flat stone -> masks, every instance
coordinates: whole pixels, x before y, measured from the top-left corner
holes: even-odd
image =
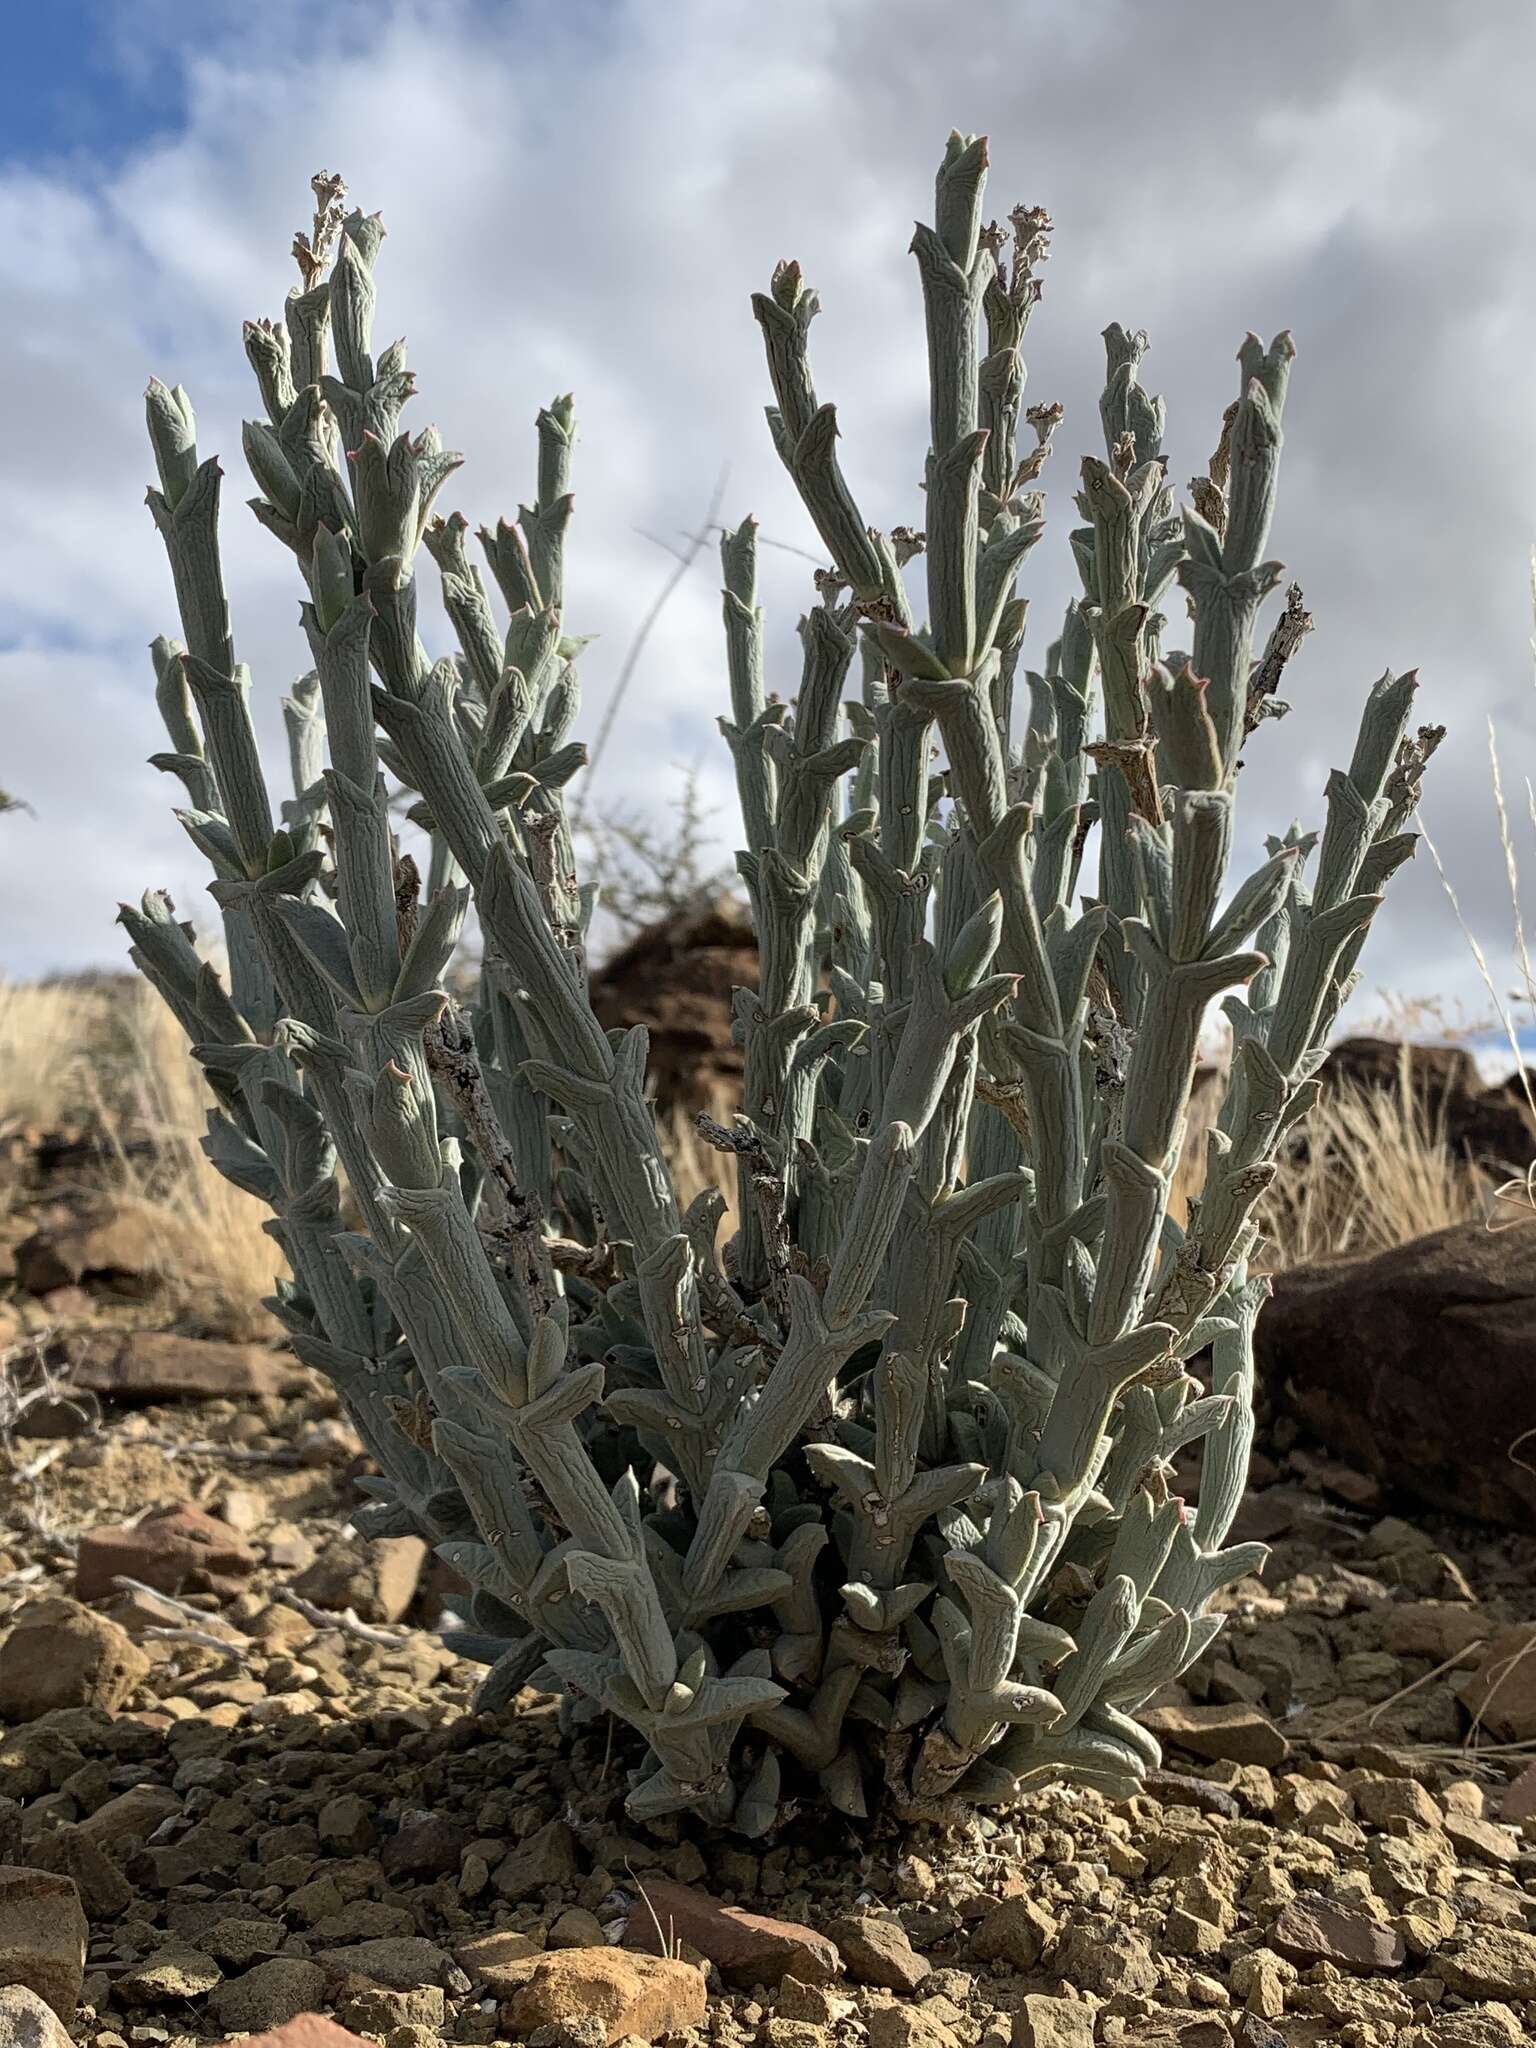
[[[80,1832],[97,1847],[106,1852],[133,1838],[145,1840],[167,1819],[182,1812],[182,1801],[169,1787],[145,1782],[130,1788],[98,1808],[79,1823]]]
[[[1445,1832],[1455,1847],[1468,1857],[1505,1868],[1512,1868],[1520,1861],[1520,1842],[1511,1828],[1470,1814],[1453,1812],[1446,1815]]]
[[[1471,2008],[1438,2015],[1426,2026],[1403,2037],[1405,2048],[1522,2048],[1529,2036],[1519,2017],[1506,2003],[1490,2001]]]
[[[117,1981],[117,1997],[130,2006],[153,2006],[206,1996],[222,1979],[222,1970],[213,1959],[202,1952],[185,1948],[168,1947],[155,1952]]]
[[[398,1936],[361,1941],[340,1947],[321,1950],[317,1959],[334,1971],[363,1978],[392,1989],[407,1990],[423,1985],[445,1985],[453,1965],[448,1953],[422,1936]]]
[[[776,2012],[765,2018],[759,2025],[755,2048],[825,2048],[825,2032],[822,2025]]]
[[[525,2038],[545,2027],[561,2029],[588,2017],[597,2023],[601,2041],[611,2045],[630,2035],[647,2042],[702,2025],[707,2008],[704,1975],[691,1965],[673,1960],[607,1948],[566,1950],[540,1958],[526,1983],[515,1992],[504,2012],[507,2024],[515,2038]]]
[[[409,1908],[365,1898],[347,1901],[336,1911],[327,1913],[311,1924],[311,1939],[331,1947],[372,1940],[414,1936],[418,1930],[415,1918]]]
[[[1231,2048],[1232,2034],[1224,2020],[1207,2017],[1186,2022],[1179,2026],[1176,2037],[1179,2048]]]
[[[1536,1996],[1536,1935],[1503,1928],[1480,1930],[1467,1941],[1442,1949],[1435,1958],[1435,1971],[1452,1991],[1469,1998],[1529,1999]]]
[[[1322,1961],[1355,1975],[1397,1970],[1407,1959],[1403,1937],[1390,1926],[1315,1893],[1302,1893],[1284,1907],[1266,1936],[1269,1947],[1303,1969]]]
[[[854,2000],[822,1983],[807,1983],[793,1976],[785,1976],[778,1986],[775,2010],[785,2020],[826,2029],[856,2011]]]
[[[427,1555],[427,1544],[413,1535],[334,1544],[320,1555],[294,1582],[294,1592],[328,1611],[340,1613],[352,1609],[364,1622],[392,1624],[402,1619],[414,1598]]]
[[[217,1921],[198,1937],[201,1949],[221,1964],[232,1968],[243,1969],[260,1960],[275,1955],[282,1949],[288,1930],[281,1920],[254,1915],[247,1917],[233,1915]]]
[[[1144,1784],[1145,1794],[1165,1805],[1185,1805],[1203,1813],[1234,1821],[1241,1819],[1242,1810],[1238,1800],[1231,1792],[1207,1779],[1190,1774],[1166,1770],[1148,1771]]]
[[[1095,2035],[1093,2008],[1077,2001],[1037,1994],[1027,1994],[1013,2016],[1012,2048],[1093,2048]]]
[[[44,1714],[67,1708],[97,1708],[112,1714],[122,1707],[150,1672],[151,1660],[117,1624],[68,1599],[46,1598],[28,1603],[0,1647],[0,1719],[27,1723]]]
[[[59,2017],[46,2002],[24,1984],[11,1984],[0,1987],[0,2048],[74,2048],[71,2036]]]
[[[190,1338],[167,1332],[131,1332],[122,1334],[95,1334],[69,1347],[70,1366],[69,1385],[124,1405],[176,1400],[247,1399],[278,1397],[306,1383],[306,1373],[296,1360],[261,1345]]]
[[[1449,1902],[1457,1918],[1466,1924],[1464,1931],[1487,1927],[1526,1931],[1525,1900],[1521,1892],[1510,1886],[1474,1881],[1455,1885],[1453,1898]]]
[[[248,1851],[244,1838],[201,1820],[176,1840],[150,1849],[159,1888],[166,1891],[179,1884],[203,1882],[210,1873],[228,1874],[237,1869]]]
[[[259,1559],[224,1522],[190,1505],[158,1509],[132,1525],[95,1528],[82,1537],[77,1556],[74,1592],[81,1601],[109,1598],[118,1576],[132,1578],[160,1592],[174,1594],[198,1571],[217,1577],[241,1577],[255,1569]]]
[[[1340,2028],[1352,2025],[1383,2029],[1389,2042],[1396,2037],[1391,2030],[1405,2026],[1412,2018],[1413,2002],[1402,1990],[1381,1980],[1337,1977],[1327,1981],[1298,1985],[1292,2000],[1293,2009],[1327,2019]]]
[[[1196,1755],[1214,1760],[1274,1767],[1289,1757],[1289,1743],[1273,1722],[1259,1709],[1245,1702],[1204,1706],[1171,1706],[1147,1710],[1140,1716],[1143,1725],[1154,1735]]]
[[[787,1974],[807,1983],[826,1983],[843,1973],[838,1947],[828,1936],[801,1924],[722,1904],[707,1893],[671,1880],[646,1879],[643,1896],[631,1913],[624,1939],[626,1949],[661,1954],[663,1938],[679,1940],[714,1963],[728,1982],[741,1987],[778,1984]]]
[[[825,1930],[836,1945],[850,1976],[857,1982],[903,1993],[913,1992],[930,1973],[930,1964],[914,1951],[899,1918],[894,1913],[861,1912],[840,1916]]]
[[[311,2015],[325,1993],[326,1973],[315,1961],[282,1955],[261,1963],[237,1977],[225,1979],[209,1997],[207,2011],[215,2023],[224,2030],[257,2033],[265,2029],[281,2027],[302,2015]]]
[[[529,1978],[534,1963],[544,1954],[544,1938],[506,1929],[499,1929],[472,1938],[456,1946],[453,1952],[454,1961],[474,1982],[500,1999],[506,1999]]]
[[[83,1979],[88,1929],[75,1884],[65,1876],[24,1866],[0,1865],[0,1985],[25,1985],[66,2022],[74,2015]]]

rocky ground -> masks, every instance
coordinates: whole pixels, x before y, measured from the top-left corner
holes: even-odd
[[[526,1692],[498,1716],[472,1710],[478,1672],[432,1639],[455,1588],[413,1538],[365,1547],[347,1536],[362,1454],[324,1385],[272,1351],[161,1331],[101,1249],[19,1242],[16,1272],[48,1287],[1,1304],[10,1392],[0,1423],[0,1985],[0,2041],[45,2048],[209,2041],[282,2027],[298,2048],[327,2048],[309,2013],[392,2048],[528,2039],[547,2048],[669,2037],[728,2048],[1081,2048],[1101,2044],[1486,2048],[1536,2035],[1536,1541],[1473,1524],[1407,1518],[1374,1478],[1330,1460],[1283,1423],[1269,1430],[1241,1530],[1275,1546],[1265,1573],[1233,1589],[1229,1628],[1182,1688],[1149,1710],[1169,1766],[1128,1802],[1058,1786],[954,1835],[855,1827],[806,1807],[772,1841],[748,1846],[678,1823],[641,1837],[625,1825],[623,1747],[560,1737],[556,1701]]]

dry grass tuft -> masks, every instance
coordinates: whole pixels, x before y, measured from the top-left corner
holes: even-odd
[[[1257,1214],[1266,1240],[1259,1263],[1274,1271],[1331,1256],[1384,1250],[1457,1223],[1487,1220],[1493,1195],[1492,1185],[1474,1163],[1458,1155],[1447,1138],[1442,1116],[1411,1085],[1406,1047],[1395,1089],[1375,1089],[1343,1083],[1330,1086],[1300,1128],[1275,1183],[1262,1200]]]
[[[264,1204],[233,1187],[206,1159],[200,1145],[213,1101],[175,1020],[152,989],[135,979],[104,978],[0,985],[0,1130],[86,1131],[100,1148],[101,1164],[90,1176],[91,1189],[147,1212],[165,1253],[157,1275],[172,1310],[210,1331],[246,1339],[270,1335],[270,1317],[260,1302],[287,1268],[279,1248],[262,1227],[269,1213]]]

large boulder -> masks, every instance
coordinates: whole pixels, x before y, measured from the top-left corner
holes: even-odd
[[[664,917],[638,932],[593,974],[590,991],[593,1010],[605,1028],[627,1029],[644,1023],[651,1041],[646,1077],[660,1109],[719,1112],[721,1096],[740,1090],[743,1056],[732,1038],[732,988],[758,986],[756,935],[744,907],[725,895]]]
[[[1325,1087],[1335,1084],[1396,1093],[1406,1083],[1423,1108],[1431,1130],[1443,1131],[1451,1150],[1494,1171],[1520,1173],[1536,1159],[1536,1121],[1520,1076],[1486,1087],[1473,1056],[1466,1048],[1452,1045],[1413,1045],[1383,1038],[1360,1036],[1343,1040],[1332,1049],[1319,1075]]]
[[[1493,1230],[1478,1222],[1457,1225],[1382,1252],[1295,1268],[1276,1276],[1274,1297],[1258,1319],[1258,1368],[1275,1397],[1285,1402],[1335,1455],[1435,1509],[1531,1531],[1536,1526],[1536,1329],[1536,1219]]]
[[[114,1621],[63,1597],[30,1601],[0,1644],[0,1720],[26,1723],[55,1710],[93,1707],[113,1714],[124,1705],[151,1669],[151,1660]]]

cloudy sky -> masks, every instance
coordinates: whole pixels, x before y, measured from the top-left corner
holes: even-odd
[[[315,168],[341,170],[356,202],[385,216],[377,340],[407,335],[421,390],[407,420],[434,421],[469,460],[442,500],[478,521],[512,509],[531,486],[533,412],[556,391],[575,390],[581,425],[568,623],[600,636],[584,661],[589,732],[671,560],[657,543],[697,526],[724,471],[724,516],[761,518],[778,685],[787,689],[814,539],[772,457],[761,415],[767,380],[747,299],[780,256],[798,255],[825,305],[813,337],[820,392],[839,403],[847,470],[873,523],[917,522],[927,403],[910,223],[930,216],[932,170],[951,126],[992,137],[992,210],[1042,203],[1058,227],[1044,301],[1031,331],[1029,396],[1067,407],[1045,480],[1053,529],[1026,574],[1041,654],[1072,583],[1064,544],[1078,459],[1096,448],[1101,329],[1113,319],[1151,331],[1145,381],[1169,399],[1171,472],[1179,484],[1206,464],[1247,328],[1297,339],[1274,545],[1319,621],[1288,680],[1295,713],[1249,748],[1247,844],[1296,815],[1316,819],[1328,766],[1346,758],[1360,694],[1384,668],[1420,667],[1423,715],[1449,725],[1425,815],[1502,981],[1512,975],[1508,899],[1487,781],[1487,720],[1496,721],[1513,804],[1536,760],[1528,554],[1536,532],[1536,156],[1528,142],[1536,15],[1528,0],[1294,0],[1284,9],[1241,0],[541,0],[264,0],[56,0],[12,14],[0,101],[0,392],[0,781],[36,811],[3,824],[0,973],[117,959],[116,900],[165,883],[193,918],[207,916],[200,865],[169,816],[175,790],[143,763],[159,745],[145,645],[174,624],[168,577],[146,510],[142,390],[151,372],[188,388],[203,450],[226,459],[225,550],[238,649],[254,668],[264,733],[304,659],[291,561],[248,515],[238,422],[257,407],[238,338],[242,318],[279,313]],[[706,555],[668,605],[646,646],[591,799],[663,812],[694,764],[729,842],[716,568]],[[1474,969],[1424,855],[1379,923],[1367,979],[1410,997],[1477,1001]],[[1534,898],[1536,841],[1517,818]]]

